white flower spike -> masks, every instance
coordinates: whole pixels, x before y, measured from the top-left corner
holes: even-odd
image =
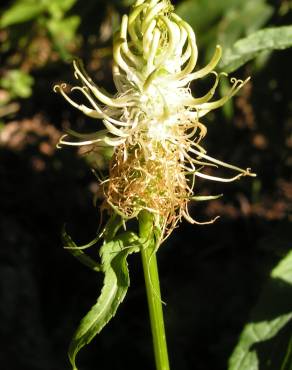
[[[82,84],[72,89],[80,91],[88,101],[88,105],[78,104],[69,97],[64,90],[65,84],[55,86],[54,90],[60,92],[69,103],[89,117],[102,120],[105,128],[92,134],[79,134],[73,131],[61,137],[58,146],[106,145],[114,147],[114,153],[110,163],[109,178],[101,184],[108,208],[128,219],[137,216],[141,210],[146,209],[155,215],[156,222],[163,231],[163,237],[168,236],[182,216],[192,223],[198,223],[189,215],[187,206],[189,201],[203,198],[194,196],[194,181],[196,176],[210,180],[226,182],[233,181],[243,176],[256,176],[247,169],[242,169],[210,157],[199,144],[208,130],[199,120],[210,111],[220,107],[243,87],[249,79],[244,81],[231,78],[231,88],[227,95],[215,101],[211,101],[221,77],[227,77],[225,73],[219,74],[213,71],[221,57],[221,47],[217,46],[210,62],[202,69],[194,71],[198,56],[195,33],[189,25],[173,12],[173,8],[168,0],[137,0],[129,15],[123,15],[120,30],[113,43],[113,77],[117,92],[114,97],[98,88],[84,70],[82,64],[76,61],[73,64],[76,78]],[[212,73],[215,78],[212,88],[203,97],[194,97],[189,87],[190,82],[204,77]],[[204,174],[201,169],[205,166],[222,166],[238,171],[237,175],[227,179]]]

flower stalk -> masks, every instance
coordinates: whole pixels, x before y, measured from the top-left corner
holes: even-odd
[[[163,314],[162,300],[161,298],[159,277],[157,261],[157,246],[156,246],[152,231],[153,225],[151,221],[153,217],[150,213],[144,212],[139,216],[140,226],[140,237],[144,240],[148,240],[145,245],[141,247],[141,256],[148,304],[151,328],[155,360],[156,370],[169,370],[169,364],[166,338]]]
[[[159,279],[157,260],[156,251],[151,247],[146,248],[142,248],[141,253],[147,297],[150,319],[151,329],[153,341],[154,352],[156,367],[157,370],[169,370],[169,364],[167,346],[165,330],[161,297]]]

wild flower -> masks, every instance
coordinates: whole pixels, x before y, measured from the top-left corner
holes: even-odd
[[[136,218],[141,210],[147,210],[154,215],[155,222],[162,231],[162,238],[167,237],[179,221],[184,218],[193,223],[197,223],[188,212],[188,201],[199,199],[196,195],[195,182],[196,177],[214,181],[229,182],[236,180],[243,176],[256,176],[248,169],[242,169],[209,156],[200,143],[208,131],[201,120],[207,113],[222,106],[246,84],[249,78],[243,81],[231,77],[231,88],[225,97],[211,101],[221,77],[227,77],[225,73],[216,73],[214,69],[221,58],[221,47],[217,46],[209,63],[202,69],[195,71],[198,55],[195,34],[191,27],[176,14],[168,0],[137,0],[130,13],[122,17],[121,27],[113,42],[113,79],[118,92],[113,96],[99,88],[86,73],[81,63],[77,61],[73,62],[75,78],[82,84],[71,89],[79,91],[88,101],[88,105],[80,104],[72,99],[65,91],[65,84],[55,86],[55,91],[59,91],[69,103],[91,118],[102,120],[104,128],[92,134],[81,134],[71,130],[60,138],[59,145],[81,146],[94,145],[96,150],[105,146],[112,146],[114,150],[109,167],[109,177],[100,183],[105,197],[105,203],[110,212],[116,212],[125,219]],[[213,85],[205,95],[198,97],[192,95],[190,83],[211,74],[215,77]],[[238,173],[230,178],[215,177],[202,172],[205,166],[221,166],[234,170]]]

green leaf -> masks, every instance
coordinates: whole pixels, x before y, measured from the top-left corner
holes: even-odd
[[[208,31],[218,20],[224,14],[232,7],[245,2],[247,0],[224,0],[220,1],[208,0],[199,0],[195,1],[191,0],[187,0],[180,3],[175,9],[176,13],[186,21],[193,27],[195,32],[203,33],[204,31]]]
[[[105,242],[107,243],[111,241],[116,235],[123,224],[123,221],[121,217],[115,213],[113,213],[113,214],[107,223],[106,227],[104,231],[103,237]]]
[[[68,51],[70,45],[76,41],[76,32],[78,27],[80,23],[80,16],[72,16],[62,19],[57,19],[53,18],[47,22],[46,26],[50,34],[53,41],[55,47],[59,53],[62,59],[65,60],[70,59],[71,55]]]
[[[252,313],[250,321],[245,327],[240,337],[239,342],[230,358],[228,370],[291,370],[292,350],[292,337],[291,333],[292,315],[292,250],[273,270],[269,281],[263,292],[257,305]]]
[[[270,5],[266,4],[264,0],[247,0],[241,4],[240,3],[228,10],[221,20],[218,24],[218,37],[217,42],[222,46],[223,50],[232,46],[237,40],[250,34],[256,31],[264,26],[264,25],[273,14],[273,9]]]
[[[84,253],[82,249],[84,249],[96,244],[99,238],[96,238],[91,242],[84,246],[80,247],[77,246],[72,239],[67,233],[66,234],[65,228],[62,233],[62,237],[64,246],[69,252],[83,264],[88,267],[94,271],[101,271],[101,268],[99,264],[94,260],[86,254]]]
[[[253,59],[263,51],[282,50],[292,46],[292,26],[280,26],[282,27],[268,28],[255,32],[247,37],[239,40],[230,48],[224,51],[222,60],[220,64],[220,69],[228,72],[232,72],[247,62]]]
[[[46,5],[49,12],[52,18],[59,19],[61,19],[67,11],[68,11],[75,5],[76,1],[77,0],[46,0]]]
[[[34,82],[33,77],[21,70],[15,69],[13,70],[9,70],[0,81],[0,87],[6,89],[9,93],[11,98],[29,98],[32,93],[32,86]]]
[[[12,6],[7,9],[2,15],[0,19],[0,28],[2,28],[21,23],[34,19],[42,13],[45,9],[44,4],[40,1],[30,0],[28,1],[21,1],[17,2]]]
[[[267,4],[267,0],[224,0],[220,1],[206,0],[187,0],[178,4],[176,11],[179,15],[191,25],[195,32],[198,40],[198,45],[201,50],[201,56],[204,49],[204,59],[206,63],[213,55],[215,45],[220,44],[223,48],[230,47],[239,39],[245,37],[250,33],[255,31],[264,25],[271,16],[273,12],[273,7]]]
[[[128,269],[126,260],[128,255],[139,250],[137,246],[138,238],[134,233],[126,232],[116,237],[111,241],[103,245],[100,251],[101,259],[101,264],[102,270],[105,274],[102,291],[96,303],[82,320],[73,338],[69,348],[69,358],[74,370],[76,370],[76,356],[80,349],[87,344],[96,336],[115,314],[119,305],[123,301],[130,283]]]

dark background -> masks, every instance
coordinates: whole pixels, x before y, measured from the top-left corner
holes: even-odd
[[[64,128],[69,127],[81,130],[86,126],[99,127],[96,123],[83,117],[52,91],[53,84],[60,81],[73,81],[72,69],[67,56],[62,57],[58,46],[38,18],[0,30],[1,41],[12,40],[8,49],[2,50],[0,71],[3,78],[11,68],[21,70],[33,77],[34,83],[31,94],[27,99],[15,96],[2,86],[0,96],[12,95],[0,107],[16,104],[14,111],[1,116],[0,139],[0,368],[4,370],[53,370],[70,369],[66,353],[72,335],[79,322],[100,293],[102,277],[88,270],[62,248],[61,233],[64,222],[71,236],[81,244],[94,238],[100,214],[92,202],[96,184],[86,159],[78,151],[67,149],[57,150],[55,146]],[[234,74],[240,78],[252,74],[252,80],[234,100],[234,114],[230,120],[225,111],[219,111],[204,121],[209,129],[203,144],[210,155],[242,167],[251,167],[258,175],[257,179],[245,178],[232,184],[213,184],[197,180],[197,193],[224,193],[224,199],[191,205],[191,213],[197,220],[205,220],[218,214],[222,217],[212,226],[193,226],[184,221],[161,248],[158,255],[163,299],[166,303],[165,315],[171,369],[226,370],[228,358],[269,274],[270,270],[291,247],[291,212],[292,186],[291,182],[292,146],[291,50],[272,53],[258,69],[252,62],[242,68]],[[106,369],[154,369],[152,348],[140,256],[132,255],[129,259],[131,287],[116,316],[96,339],[82,351],[77,360],[81,370]],[[113,91],[110,68],[111,20],[128,9],[120,2],[100,2],[88,1],[86,6],[79,0],[69,12],[80,16],[81,22],[73,41],[69,42],[65,51],[81,57],[97,83]],[[284,2],[269,2],[275,9],[268,25],[289,24],[291,14],[279,15]],[[1,2],[0,11],[7,10],[14,2]],[[20,39],[29,35],[28,43],[21,44]],[[204,47],[199,64],[204,64]],[[197,87],[199,91],[205,90],[203,85]]]

